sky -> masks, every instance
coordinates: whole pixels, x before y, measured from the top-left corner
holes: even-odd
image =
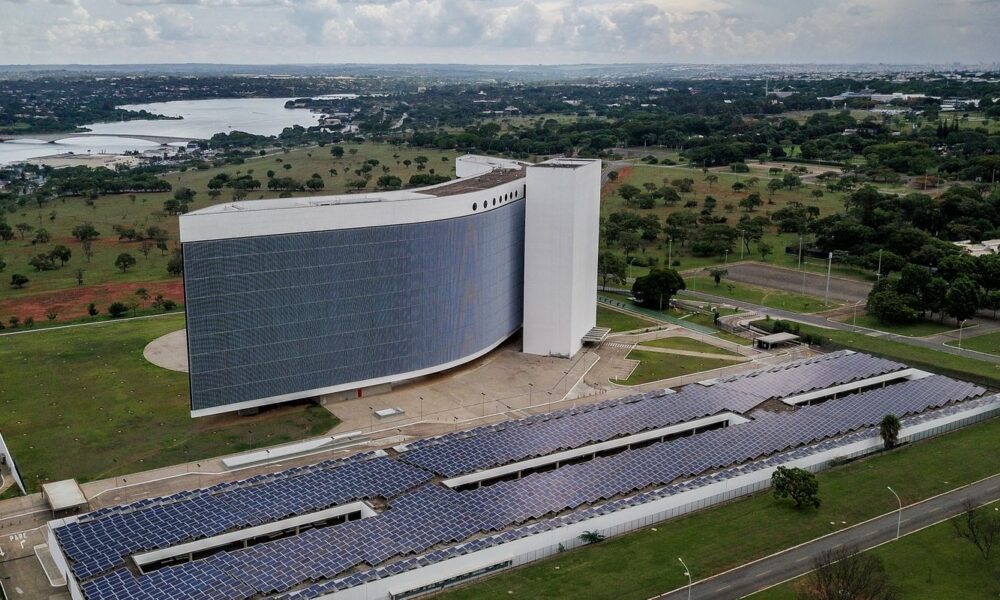
[[[0,64],[221,63],[256,64],[307,63],[421,63],[544,64],[645,62],[708,63],[886,63],[904,64],[991,63],[1000,61],[1000,0],[375,0],[368,2],[357,0],[0,0]]]

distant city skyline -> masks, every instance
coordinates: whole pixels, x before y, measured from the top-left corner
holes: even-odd
[[[416,63],[547,64],[649,62],[710,63],[994,63],[1000,55],[1000,0],[665,0],[377,0],[369,3],[355,0],[0,0],[0,62],[5,64],[212,63],[262,64],[303,63]]]

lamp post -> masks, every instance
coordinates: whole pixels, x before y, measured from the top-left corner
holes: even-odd
[[[672,237],[668,237],[668,263],[667,267],[671,269],[673,265],[672,260]]]
[[[897,526],[896,539],[898,540],[900,536],[901,522],[901,517],[902,505],[901,500],[897,493],[890,487],[892,486],[887,486],[887,488],[896,498],[899,505],[898,515],[897,522]]]
[[[965,319],[960,322],[959,332],[958,347],[960,349],[962,349],[962,336],[964,324],[966,323],[968,319]]]
[[[832,271],[832,262],[833,252],[829,252],[828,257],[828,270],[827,274],[826,287],[824,299],[824,306],[828,306],[830,283]]]
[[[688,589],[688,600],[692,599],[691,598],[692,588],[692,578],[690,569],[686,565],[681,557],[678,557],[678,559],[684,568],[685,569],[684,573],[688,578],[689,582]]]
[[[854,304],[853,322],[852,324],[856,329],[856,322],[858,306],[864,302],[860,300]]]

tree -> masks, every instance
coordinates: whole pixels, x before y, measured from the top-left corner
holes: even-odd
[[[36,232],[31,242],[32,245],[43,244],[47,244],[50,240],[50,235],[47,230],[43,228],[39,228]]]
[[[640,305],[650,308],[661,309],[669,304],[670,300],[677,292],[687,288],[684,280],[676,270],[667,268],[668,269],[652,269],[648,275],[637,278],[632,287],[632,293]]]
[[[148,259],[150,253],[154,246],[153,242],[149,240],[144,240],[140,246],[140,251],[144,257],[144,258]]]
[[[119,318],[127,314],[129,310],[128,306],[122,302],[117,302],[117,301],[108,306],[108,314],[113,318]]]
[[[133,266],[137,263],[136,259],[129,253],[120,253],[114,262],[115,266],[121,269],[124,274],[128,269]]]
[[[626,263],[620,256],[611,252],[605,251],[598,254],[598,274],[602,281],[602,286],[606,288],[609,280],[617,282],[624,282],[626,275]]]
[[[605,536],[599,532],[595,531],[585,531],[577,537],[586,544],[591,544],[598,543],[604,540]]]
[[[770,179],[766,187],[768,191],[769,197],[773,197],[774,193],[779,190],[783,188],[784,185],[781,179]]]
[[[641,239],[639,233],[630,230],[621,232],[619,236],[619,243],[627,259],[634,252],[639,248]]]
[[[618,179],[619,175],[618,171],[612,170],[607,173],[607,177],[610,182],[614,182]]]
[[[166,269],[169,274],[176,276],[182,275],[184,270],[182,252],[179,248],[174,250],[173,254],[166,264]]]
[[[704,178],[709,184],[710,188],[714,186],[714,185],[719,179],[718,175],[713,173],[709,173]]]
[[[326,186],[323,180],[319,175],[314,175],[307,180],[305,184],[307,188],[311,191],[317,191],[322,189]]]
[[[20,234],[22,240],[24,240],[27,233],[29,233],[34,230],[34,227],[27,223],[19,223],[14,226]]]
[[[83,242],[89,241],[95,239],[101,235],[90,223],[84,223],[74,227],[72,230],[72,234],[78,241]]]
[[[2,258],[0,258],[0,272],[1,272],[5,269],[7,265],[4,259]]]
[[[140,287],[135,291],[135,295],[144,303],[149,300],[150,296],[148,291],[146,288]]]
[[[796,586],[797,598],[801,600],[896,600],[900,597],[897,591],[893,588],[881,559],[878,555],[868,552],[860,552],[857,548],[840,547],[836,549],[824,551],[816,559],[813,572]]]
[[[898,443],[898,436],[901,426],[899,418],[893,414],[886,414],[880,423],[880,435],[883,441],[886,450],[893,448]]]
[[[387,174],[380,176],[377,180],[377,186],[384,189],[390,189],[392,190],[402,188],[402,180],[398,176]]]
[[[731,186],[733,191],[738,193],[743,191],[747,188],[746,184],[740,181],[735,181]]]
[[[625,183],[618,188],[618,195],[625,201],[626,205],[630,205],[633,200],[641,194],[641,190],[637,187],[631,184]]]
[[[970,542],[977,548],[984,560],[988,561],[994,546],[1000,543],[1000,514],[994,511],[976,507],[975,502],[969,498],[964,504],[964,512],[951,520],[957,536]]]
[[[944,300],[944,310],[959,323],[974,316],[979,307],[979,296],[977,286],[970,278],[962,276],[956,279],[949,288]]]
[[[16,289],[21,289],[30,282],[30,279],[24,275],[15,273],[11,275],[10,285]]]
[[[78,285],[83,285],[84,281],[84,275],[85,271],[81,268],[75,270],[74,276]]]
[[[758,206],[763,205],[763,200],[758,192],[752,192],[747,197],[743,198],[739,201],[739,206],[748,212],[752,212]]]
[[[724,268],[718,267],[713,267],[708,270],[713,279],[717,288],[720,285],[722,278],[728,275],[728,270]]]
[[[0,221],[0,239],[2,239],[5,245],[11,240],[15,237],[13,229],[9,224],[3,221]]]
[[[46,310],[46,316],[47,320],[52,321],[53,321],[57,318],[58,314],[57,313],[54,309],[50,308]]]
[[[773,253],[773,246],[769,243],[764,241],[760,241],[757,245],[757,250],[760,255],[763,262],[766,262],[767,258],[769,254]]]
[[[793,500],[797,509],[809,505],[818,508],[822,502],[818,496],[819,485],[814,474],[801,468],[791,468],[779,466],[772,475],[771,483],[774,497],[778,499],[789,498]]]
[[[186,204],[187,203],[193,202],[197,192],[186,187],[182,187],[177,189],[174,193],[174,197],[178,202]]]
[[[333,157],[338,159],[343,157],[345,152],[343,146],[336,145],[331,147],[330,152]]]
[[[88,315],[92,317],[99,315],[99,311],[94,303],[89,303],[87,309]]]
[[[157,241],[156,244],[156,248],[161,251],[161,256],[163,256],[167,254],[168,248],[166,241]]]
[[[47,254],[44,253],[38,254],[29,259],[28,264],[36,269],[37,272],[54,270],[56,268],[53,258]]]
[[[59,261],[63,267],[70,259],[72,254],[70,249],[64,245],[57,245],[49,252],[50,256]]]

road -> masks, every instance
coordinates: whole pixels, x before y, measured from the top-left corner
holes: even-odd
[[[908,506],[900,512],[896,511],[839,531],[695,583],[690,589],[690,599],[726,599],[741,598],[812,571],[816,557],[826,551],[845,547],[865,550],[894,540],[899,522],[901,535],[908,535],[964,512],[964,503],[971,498],[978,506],[1000,500],[1000,474],[970,485]],[[683,600],[688,598],[689,590],[685,587],[654,597],[666,600]],[[698,565],[689,563],[693,573],[697,575]]]
[[[144,140],[163,145],[178,142],[189,142],[199,139],[192,137],[177,137],[141,134],[116,134],[81,132],[76,132],[72,133],[45,133],[14,135],[6,135],[0,136],[0,143],[8,141],[23,140],[37,140],[51,143],[55,143],[60,140],[81,137],[106,137],[123,138]]]
[[[701,292],[686,290],[682,295],[708,301],[727,304],[776,318],[795,321],[824,328],[853,332],[866,335],[872,335],[897,342],[979,360],[996,364],[1000,364],[1000,356],[992,355],[958,348],[942,344],[936,341],[882,332],[877,332],[859,327],[855,327],[850,324],[832,320],[820,315],[812,315],[772,308]]]
[[[805,294],[821,298],[826,295],[827,278],[825,274],[820,274],[752,262],[744,262],[730,265],[725,279],[764,287],[778,289],[797,294]],[[870,282],[866,282],[838,277],[830,277],[829,297],[834,300],[853,303],[866,301],[869,293],[873,286]]]

